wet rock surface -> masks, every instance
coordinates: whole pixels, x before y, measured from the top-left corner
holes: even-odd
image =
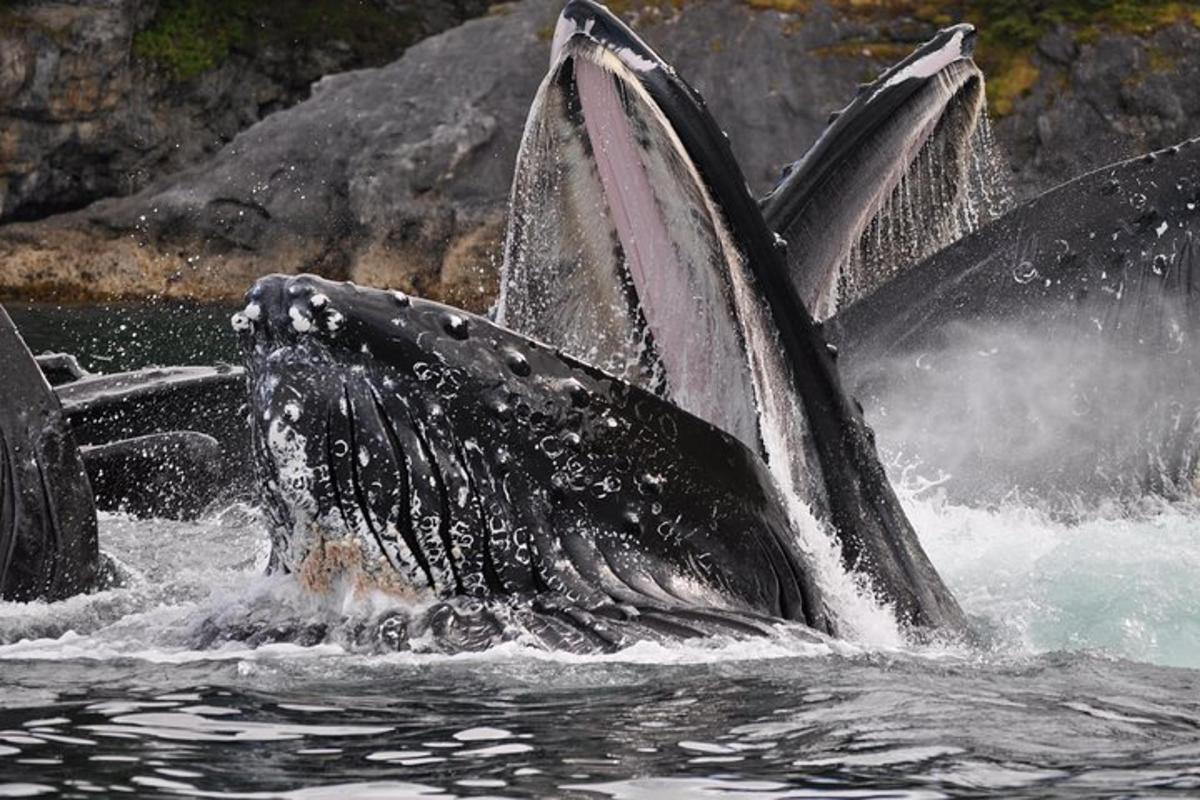
[[[0,227],[0,294],[71,297],[161,294],[210,298],[237,296],[259,274],[302,270],[412,291],[479,311],[492,301],[511,172],[526,112],[544,72],[559,0],[525,0],[493,7],[487,15],[426,39],[386,66],[334,74],[316,82],[308,99],[269,115],[199,163],[153,180],[133,195],[98,202],[82,210]],[[818,3],[804,16],[754,8],[738,0],[713,0],[674,7],[652,5],[634,13],[636,27],[703,95],[726,131],[754,191],[766,191],[782,165],[804,153],[834,111],[851,99],[858,84],[894,61],[895,52],[859,42],[925,38],[931,26],[871,26]],[[1091,168],[1187,137],[1200,114],[1200,32],[1178,24],[1144,39],[1118,35],[1080,44],[1065,30],[1046,35],[1032,58],[1039,74],[1034,86],[997,125],[998,138],[1014,164],[1018,195],[1029,196]],[[0,94],[20,70],[0,62]]]

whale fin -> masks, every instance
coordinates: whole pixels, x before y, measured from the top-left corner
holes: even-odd
[[[171,431],[118,440],[99,445],[82,446],[81,451],[98,507],[105,510],[120,511],[142,517],[194,519],[228,492],[229,477],[221,468],[221,445],[212,437],[192,431]]]
[[[653,342],[649,375],[663,374],[661,386],[644,378],[638,382],[765,454],[777,484],[801,498],[836,533],[846,566],[864,576],[880,596],[894,603],[901,621],[922,628],[966,629],[964,616],[928,560],[887,481],[860,413],[841,387],[832,354],[791,286],[777,238],[770,233],[725,137],[695,92],[656,53],[603,7],[589,0],[572,0],[563,11],[555,33],[552,66],[529,116],[518,162],[498,319],[502,323],[603,367],[628,361],[622,342]],[[616,322],[603,328],[617,336],[598,335],[596,324],[615,308]],[[804,520],[793,520],[799,536],[814,535]],[[599,243],[583,247],[581,240],[600,233]],[[608,294],[589,291],[602,284]]]
[[[0,307],[0,423],[0,598],[13,601],[57,600],[94,587],[99,561],[96,519],[91,490],[81,457],[56,397],[6,312]]]
[[[835,116],[810,150],[797,162],[786,167],[778,185],[760,202],[768,225],[788,242],[788,272],[800,300],[820,320],[986,221],[999,201],[992,194],[1004,195],[990,161],[975,152],[988,144],[978,138],[989,136],[984,108],[983,76],[971,59],[975,35],[971,25],[961,24],[943,30],[860,91],[852,102]]]

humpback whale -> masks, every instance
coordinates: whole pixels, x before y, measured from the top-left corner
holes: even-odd
[[[79,450],[58,401],[5,311],[0,307],[0,372],[4,377],[5,402],[0,404],[0,599],[16,601],[39,599],[56,600],[93,588],[99,573],[99,554],[92,492]]]
[[[719,130],[694,92],[620,22],[594,3],[568,3],[556,32],[552,68],[539,96],[554,96],[600,166],[573,196],[582,204],[604,198],[615,215],[575,263],[585,284],[624,291],[611,328],[631,350],[587,353],[604,371],[480,319],[433,304],[311,279],[266,278],[249,292],[246,310],[235,317],[245,355],[254,459],[272,530],[271,570],[290,573],[315,592],[343,588],[399,594],[416,602],[405,638],[434,629],[465,647],[495,643],[516,629],[542,643],[573,649],[611,648],[642,638],[764,631],[783,620],[835,635],[841,623],[826,601],[804,530],[814,527],[813,511],[836,533],[846,563],[914,632],[960,634],[968,628],[961,611],[926,558],[888,485],[858,410],[840,388],[832,354],[803,307],[782,290],[782,257]],[[553,335],[560,306],[537,301],[538,290],[557,281],[526,259],[532,288],[506,280],[499,318],[516,323],[537,318]],[[515,201],[508,260],[515,264],[523,247],[542,248],[563,230],[521,228],[539,216]],[[113,402],[118,421],[99,437],[138,437],[137,392]],[[518,167],[513,196],[534,203],[542,173]],[[539,114],[549,104],[536,103],[526,133],[561,120]],[[88,396],[88,377],[61,386],[63,394]],[[79,400],[79,429],[88,430],[87,404]],[[170,444],[198,449],[205,442],[192,438]],[[660,192],[647,204],[646,185]],[[812,511],[790,500],[796,492]]]
[[[252,288],[235,320],[245,369],[180,369],[121,376],[84,376],[68,357],[32,358],[5,316],[0,323],[0,358],[15,378],[0,410],[0,586],[6,599],[56,598],[95,586],[98,564],[92,496],[130,500],[130,478],[168,459],[219,484],[249,458],[270,525],[270,571],[290,574],[312,593],[383,593],[406,601],[380,628],[386,643],[400,648],[430,637],[444,650],[479,649],[508,639],[582,652],[609,651],[639,641],[716,634],[762,634],[792,622],[820,636],[846,632],[822,579],[812,536],[830,534],[849,570],[916,634],[966,632],[965,616],[928,561],[888,482],[859,407],[844,388],[837,364],[873,405],[889,404],[907,363],[922,370],[930,352],[969,322],[1068,321],[1057,339],[1075,342],[1081,325],[1096,324],[1104,357],[1162,351],[1178,356],[1190,330],[1196,149],[1192,145],[1091,176],[977,231],[932,260],[918,247],[886,274],[870,273],[893,249],[864,247],[864,230],[903,186],[905,171],[932,152],[954,156],[924,214],[959,213],[963,181],[977,179],[963,146],[979,127],[980,84],[965,25],[947,30],[863,92],[764,204],[769,221],[752,198],[722,133],[695,92],[633,32],[593,1],[572,0],[555,29],[550,69],[530,112],[519,153],[496,322],[439,304],[308,276],[264,278]],[[1164,400],[1151,430],[1193,431],[1190,354],[1146,384]],[[820,219],[839,236],[827,246],[791,247],[767,222],[803,241]],[[863,157],[864,148],[888,148],[901,167]],[[835,314],[823,329],[808,312],[808,302]],[[1192,462],[1183,459],[1175,480],[1190,481]],[[147,495],[169,495],[169,482],[150,486]],[[1084,198],[1084,213],[1066,213],[1072,199]]]
[[[255,457],[271,523],[271,565],[319,593],[345,586],[397,595],[436,609],[410,621],[402,640],[421,636],[433,616],[448,614],[470,633],[459,641],[483,647],[514,636],[559,648],[586,651],[615,649],[632,641],[718,633],[761,633],[785,619],[831,634],[838,630],[805,554],[798,550],[782,500],[759,458],[729,434],[633,385],[472,315],[440,304],[308,276],[263,278],[247,294],[247,309],[237,319],[248,375]]]
[[[496,321],[636,383],[728,432],[765,458],[783,491],[797,496],[839,543],[845,565],[895,606],[902,622],[920,628],[965,629],[961,611],[926,557],[886,478],[859,409],[842,388],[831,351],[789,281],[779,240],[769,232],[724,136],[697,95],[649,46],[604,8],[587,0],[566,3],[555,32],[550,70],[534,99],[517,161]]]
[[[945,29],[861,89],[799,161],[786,167],[782,179],[761,202],[766,224],[786,241],[788,272],[797,296],[816,318],[821,320],[977,226],[989,212],[986,194],[995,191],[996,178],[976,153],[977,136],[987,134],[983,76],[971,58],[975,40],[974,27],[964,23]]]
[[[1084,510],[1098,498],[1136,500],[1148,492],[1172,498],[1196,492],[1200,451],[1200,373],[1197,369],[1197,335],[1200,325],[1197,272],[1200,267],[1200,141],[1193,140],[1159,152],[1099,169],[1047,192],[892,279],[837,314],[828,327],[840,348],[843,374],[877,420],[888,446],[949,472],[944,488],[954,498],[988,503],[1015,496],[1044,501],[1060,511]]]
[[[58,373],[55,391],[72,432],[80,447],[100,510],[115,510],[147,517],[192,518],[215,505],[251,498],[254,492],[246,412],[245,375],[240,367],[177,366],[98,375]],[[46,359],[38,360],[46,370]]]
[[[1018,498],[1076,514],[1111,500],[1137,501],[1149,493],[1172,498],[1195,493],[1200,442],[1194,355],[1196,325],[1193,272],[1198,148],[1190,143],[1098,170],[1012,209],[1001,176],[989,158],[981,76],[970,59],[974,31],[962,24],[945,30],[862,89],[761,203],[768,226],[787,240],[788,275],[799,299],[828,323],[826,331],[839,350],[841,375],[878,430],[880,444],[900,466],[959,502],[986,503]]]

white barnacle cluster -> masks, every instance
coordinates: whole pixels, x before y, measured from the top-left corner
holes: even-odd
[[[293,305],[289,307],[289,316],[292,322],[292,327],[299,333],[306,333],[312,330],[313,326],[312,319],[305,314],[300,307]]]
[[[260,320],[261,316],[261,306],[257,303],[250,301],[243,310],[232,315],[231,320],[231,324],[234,331],[239,333],[252,330],[254,323]]]

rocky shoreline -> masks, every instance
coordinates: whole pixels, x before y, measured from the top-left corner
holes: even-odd
[[[209,133],[188,138],[191,156],[161,159],[132,185],[105,189],[111,196],[75,210],[0,224],[0,296],[67,301],[155,296],[222,299],[238,296],[255,277],[272,272],[306,271],[411,291],[476,310],[491,302],[510,178],[525,113],[543,74],[559,0],[524,0],[493,7],[484,15],[418,42],[389,64],[328,74],[278,110],[266,102],[262,118],[210,123],[243,130],[211,153],[196,143]],[[783,164],[801,155],[834,111],[851,99],[858,84],[894,60],[897,40],[919,41],[937,26],[926,20],[866,21],[835,4],[817,3],[796,14],[738,0],[709,0],[678,5],[648,4],[635,11],[640,31],[699,89],[726,130],[754,191],[767,190]],[[1062,27],[1042,35],[1029,59],[1024,88],[1009,101],[994,129],[1011,162],[1017,194],[1026,197],[1103,164],[1200,133],[1200,29],[1179,21],[1146,34],[1114,33],[1085,39]],[[6,49],[0,64],[0,98],[9,97],[5,120],[19,116],[11,98],[28,97],[44,67],[36,58],[17,69]],[[100,118],[99,110],[129,100],[117,66],[87,92],[65,92]],[[75,15],[128,12],[130,43],[149,0],[96,0],[71,7]],[[21,127],[8,123],[0,148],[20,151]],[[461,17],[482,11],[482,5],[457,4]],[[113,151],[123,173],[129,153]],[[94,173],[81,163],[80,181]]]

